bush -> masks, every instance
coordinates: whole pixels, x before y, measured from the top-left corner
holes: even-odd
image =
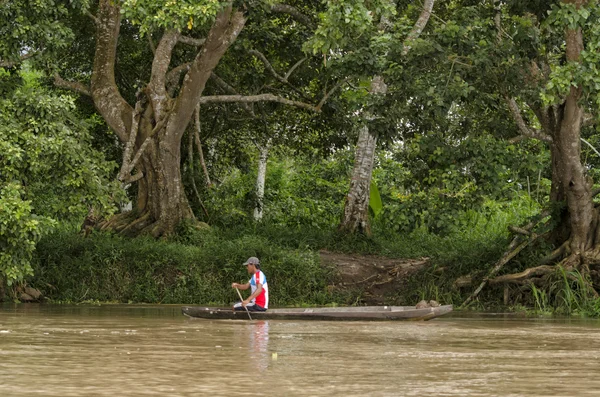
[[[157,241],[147,238],[130,239],[106,233],[93,233],[87,238],[75,233],[74,228],[63,227],[42,239],[38,245],[34,270],[35,276],[31,284],[43,290],[51,300],[65,302],[79,302],[87,300],[126,302],[206,304],[211,305],[227,305],[238,299],[231,287],[231,282],[243,282],[249,278],[242,264],[249,256],[256,256],[260,258],[272,292],[270,306],[298,305],[308,303],[321,305],[333,302],[336,297],[328,293],[326,287],[331,274],[320,266],[317,254],[307,250],[295,250],[285,249],[258,235],[247,235],[229,240],[221,238],[212,230],[188,230],[188,236],[178,236],[180,240],[195,241],[194,246],[176,241]]]

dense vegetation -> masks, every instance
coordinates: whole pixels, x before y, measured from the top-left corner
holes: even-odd
[[[600,42],[600,8],[595,1],[397,1],[379,0],[252,2],[120,0],[52,2],[17,0],[1,10],[0,17],[0,162],[0,293],[13,300],[27,283],[54,301],[185,302],[224,304],[234,299],[229,282],[244,278],[243,259],[259,255],[277,292],[272,298],[275,305],[326,304],[360,304],[362,291],[335,289],[335,269],[320,265],[319,249],[400,258],[430,257],[429,266],[387,300],[408,304],[424,298],[482,308],[502,305],[599,315],[600,216],[595,204],[599,138],[597,134],[600,76],[597,65]]]

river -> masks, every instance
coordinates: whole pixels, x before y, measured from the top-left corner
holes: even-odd
[[[471,316],[453,315],[424,322],[221,321],[190,319],[181,315],[179,306],[86,305],[75,306],[22,304],[0,306],[0,396],[274,396],[600,396],[600,321],[579,319],[536,319],[494,315]]]

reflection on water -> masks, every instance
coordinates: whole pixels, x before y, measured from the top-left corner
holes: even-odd
[[[175,306],[60,306],[21,305],[0,307],[0,396],[197,396],[201,395],[300,396],[600,396],[600,322],[593,320],[528,320],[509,317],[443,318],[428,322],[384,322],[218,321],[185,318]]]
[[[269,321],[261,320],[254,320],[249,328],[247,322],[238,322],[240,326],[233,328],[233,346],[237,346],[241,349],[247,349],[248,353],[248,358],[239,364],[250,372],[255,371],[259,373],[266,370],[272,357],[268,350],[269,336]],[[191,320],[194,321],[202,321],[200,320]]]

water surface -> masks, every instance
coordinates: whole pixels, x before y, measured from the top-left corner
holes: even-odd
[[[179,306],[133,306],[129,305],[67,306],[22,304],[0,306],[0,396],[198,396],[202,395],[235,396],[520,396],[600,396],[600,322],[596,320],[523,319],[510,316],[448,317],[425,322],[348,322],[204,320],[187,318],[181,315]]]

